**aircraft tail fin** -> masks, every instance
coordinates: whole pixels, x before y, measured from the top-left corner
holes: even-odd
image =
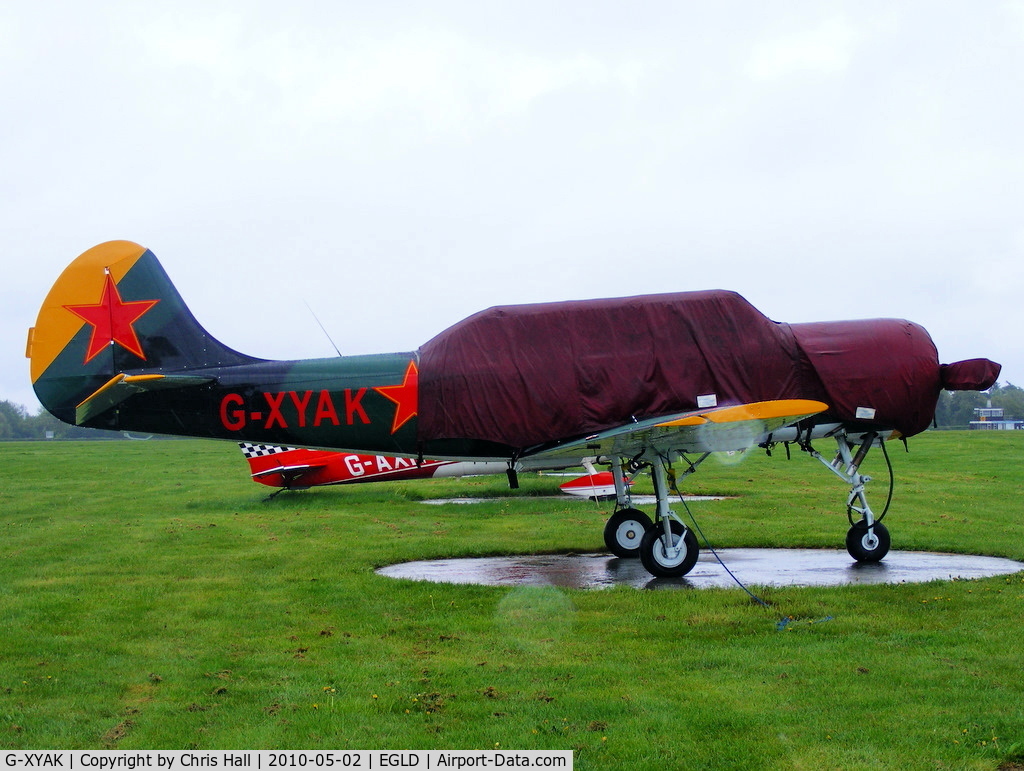
[[[302,484],[303,478],[322,470],[328,465],[323,457],[329,453],[303,448],[285,447],[274,445],[243,442],[239,446],[249,465],[253,480],[267,486],[294,489],[306,489],[307,485]]]
[[[45,299],[34,327],[30,329],[27,348],[34,390],[45,408],[63,421],[79,425],[96,425],[95,418],[141,390],[194,386],[212,379],[193,372],[199,370],[261,361],[234,351],[213,338],[194,318],[153,253],[140,245],[126,241],[110,241],[89,249],[72,262],[59,277]]]

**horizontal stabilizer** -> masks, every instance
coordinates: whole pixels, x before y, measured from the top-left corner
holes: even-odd
[[[116,406],[135,394],[152,391],[194,386],[212,382],[213,378],[200,376],[151,374],[130,376],[122,373],[117,375],[76,406],[76,424],[81,425]]]
[[[289,479],[293,480],[311,471],[321,470],[326,467],[326,464],[297,464],[293,465],[279,465],[269,468],[253,472],[251,476],[255,479],[271,475],[279,474]]]

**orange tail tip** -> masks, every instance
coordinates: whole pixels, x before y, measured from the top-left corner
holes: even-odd
[[[87,322],[84,318],[68,311],[68,307],[95,305],[102,296],[108,275],[117,284],[147,250],[138,244],[128,241],[109,241],[89,249],[72,262],[62,273],[44,300],[35,325],[29,332],[27,355],[31,361],[31,379],[34,384],[55,360]]]

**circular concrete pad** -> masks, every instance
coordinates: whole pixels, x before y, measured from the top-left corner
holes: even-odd
[[[894,583],[918,583],[936,580],[980,578],[1024,571],[1024,563],[1002,558],[980,556],[892,551],[881,563],[863,564],[854,562],[844,550],[731,548],[717,550],[728,572],[710,551],[703,551],[695,568],[685,577],[672,579],[652,577],[637,560],[622,559],[605,554],[519,556],[408,562],[379,569],[378,573],[389,577],[457,584],[464,583],[497,586],[555,586],[586,589],[626,585],[638,588],[703,588],[736,586],[736,578],[745,585],[808,586]]]

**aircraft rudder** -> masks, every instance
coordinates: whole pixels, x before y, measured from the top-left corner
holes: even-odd
[[[65,422],[76,423],[75,408],[116,376],[127,373],[184,372],[199,368],[255,361],[220,344],[197,323],[152,251],[131,241],[109,241],[85,251],[63,271],[44,300],[34,327],[30,330],[27,349],[33,386],[44,408]]]

